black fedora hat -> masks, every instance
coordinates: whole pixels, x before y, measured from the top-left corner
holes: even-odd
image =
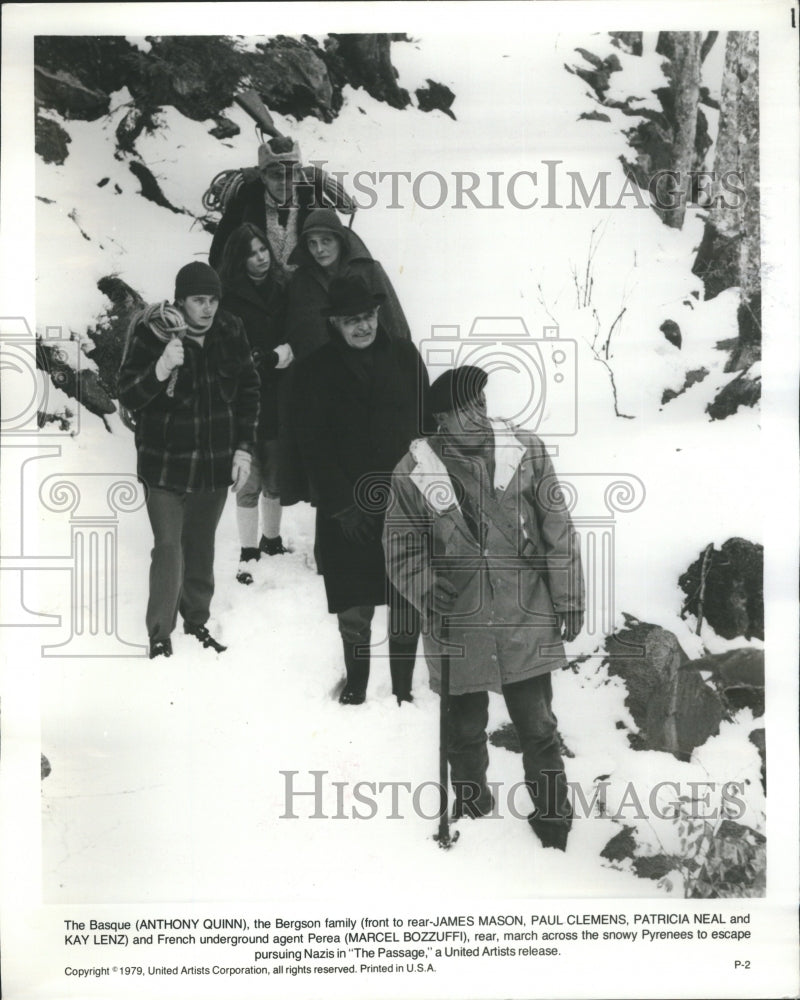
[[[385,297],[383,293],[372,292],[360,276],[335,278],[329,286],[329,301],[327,306],[320,310],[321,314],[326,317],[336,316],[341,317],[357,316],[362,313],[370,311],[384,301]]]

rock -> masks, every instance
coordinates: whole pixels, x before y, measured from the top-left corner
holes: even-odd
[[[604,101],[605,95],[610,86],[610,76],[615,72],[621,71],[622,66],[618,57],[614,53],[603,60],[585,49],[577,47],[576,51],[594,68],[588,69],[580,66],[564,67],[570,72],[575,74],[588,83],[600,101]]]
[[[696,747],[718,732],[723,712],[721,700],[714,690],[705,684],[696,672],[685,669],[689,662],[674,634],[658,626],[642,622],[627,616],[626,628],[614,633],[606,639],[605,647],[608,655],[604,662],[610,676],[620,676],[627,690],[625,704],[640,732],[629,737],[632,748],[639,750],[656,750],[669,752],[682,759],[687,758]]]
[[[234,122],[224,115],[220,114],[215,117],[216,124],[215,128],[209,130],[210,134],[221,140],[234,137],[240,133],[240,127]]]
[[[246,73],[252,53],[241,53],[231,39],[223,36],[166,36],[154,38],[147,36],[152,45],[149,53],[136,51],[136,68],[127,84],[139,110],[150,116],[161,107],[170,104],[187,117],[196,121],[204,121],[217,115],[233,103],[233,97]]]
[[[630,55],[641,56],[643,52],[643,41],[642,32],[633,31],[629,32],[621,31],[609,31],[608,33],[611,38],[611,44]]]
[[[148,200],[177,214],[181,214],[183,210],[172,205],[163,193],[157,181],[151,171],[142,162],[132,159],[129,163],[129,169],[139,181],[141,186],[140,194]]]
[[[391,62],[391,37],[387,34],[340,34],[330,33],[325,43],[326,58],[329,68],[344,83],[348,83],[355,88],[362,88],[374,98],[398,109],[403,109],[411,104],[408,92],[397,84],[397,73]]]
[[[106,390],[113,399],[118,397],[117,381],[128,330],[135,313],[144,308],[145,302],[137,292],[115,275],[109,275],[100,279],[97,284],[98,289],[110,300],[111,304],[98,326],[87,331],[87,335],[94,347],[85,353],[97,366],[99,377]]]
[[[95,372],[90,370],[75,370],[68,364],[64,355],[58,348],[37,340],[36,345],[36,361],[39,369],[47,372],[53,384],[71,397],[76,399],[95,415],[103,416],[116,412],[116,406]]]
[[[663,878],[676,868],[679,860],[673,856],[662,854],[648,855],[633,858],[632,866],[637,877],[655,880]]]
[[[51,773],[51,766],[48,759],[44,754],[40,754],[40,779],[43,780]]]
[[[683,385],[677,392],[671,389],[664,390],[661,401],[662,406],[681,395],[692,386],[702,381],[708,376],[709,370],[704,367],[687,371]]]
[[[35,152],[47,163],[63,164],[69,154],[68,145],[72,140],[69,134],[56,122],[37,114],[35,120]]]
[[[34,63],[52,72],[65,71],[73,75],[88,89],[102,92],[108,95],[120,90],[129,83],[135,73],[136,62],[140,53],[124,36],[54,35],[41,34],[34,37]]]
[[[688,660],[674,635],[670,632],[655,625],[642,622],[627,615],[626,627],[608,636],[605,642],[607,670],[610,676],[619,676],[624,682],[628,693],[625,700],[625,704],[640,730],[646,730],[648,714],[648,704],[659,683],[669,681]]]
[[[727,235],[719,232],[711,222],[706,222],[703,235],[691,272],[702,279],[704,287],[704,299],[709,300],[715,298],[719,293],[737,285],[739,280],[739,260],[741,241],[740,235]]]
[[[712,549],[707,570],[702,612],[704,617],[720,636],[727,639],[743,636],[749,639],[754,637],[764,640],[763,574],[763,546],[741,538],[732,538],[723,543],[719,551]],[[697,616],[704,556],[702,552],[697,560],[679,578],[679,586],[688,597],[681,613]]]
[[[659,329],[663,334],[667,341],[680,350],[682,344],[682,334],[679,326],[674,320],[667,319],[660,325]]]
[[[762,787],[765,794],[767,790],[766,756],[765,733],[765,729],[762,728],[751,731],[748,738],[751,743],[757,748],[761,761],[761,767],[760,771]]]
[[[450,109],[455,99],[455,94],[446,86],[429,79],[426,79],[427,87],[416,89],[416,94],[419,110],[426,112],[440,110],[456,121],[456,116]]]
[[[109,112],[110,98],[104,92],[85,87],[77,77],[70,72],[62,70],[52,72],[39,66],[34,66],[34,89],[36,105],[55,109],[65,119],[94,120]]]
[[[312,116],[326,122],[332,121],[341,105],[341,93],[335,93],[328,66],[322,52],[313,40],[300,41],[284,36],[277,36],[265,44],[258,46],[259,52],[250,56],[248,70],[251,83],[269,110],[299,119]]]
[[[634,833],[634,828],[626,825],[613,837],[607,843],[600,853],[600,857],[613,861],[621,861],[627,858],[633,858],[637,845]]]
[[[659,685],[648,703],[648,714],[646,727],[649,747],[670,752],[680,759],[688,760],[696,747],[703,745],[710,736],[717,735],[724,713],[721,699],[714,689],[705,683],[697,672],[685,667],[668,683]]]
[[[746,707],[751,709],[754,717],[764,716],[765,692],[764,651],[748,647],[717,654],[709,654],[699,659],[691,661],[690,666],[697,671],[708,671],[711,675],[710,681],[719,692],[730,715]]]
[[[598,111],[593,111],[591,112],[582,112],[579,116],[579,120],[601,121],[606,122],[610,122],[610,116]]]
[[[705,408],[712,420],[721,420],[736,413],[741,406],[753,407],[759,403],[761,395],[761,377],[749,378],[746,373],[742,373],[720,390],[714,400]]]
[[[118,123],[115,135],[118,149],[124,152],[133,152],[136,140],[144,129],[147,118],[139,108],[133,106]]]

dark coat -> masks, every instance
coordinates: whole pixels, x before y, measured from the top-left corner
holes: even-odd
[[[286,335],[296,359],[303,360],[330,339],[326,320],[320,312],[328,303],[328,289],[331,278],[361,276],[371,292],[386,295],[379,309],[379,317],[382,328],[394,339],[411,340],[410,330],[398,298],[381,264],[373,258],[356,233],[342,227],[340,234],[346,244],[335,275],[329,276],[314,261],[304,243],[299,243],[288,259],[297,269],[289,280]]]
[[[134,329],[119,375],[119,402],[136,416],[137,473],[150,486],[186,491],[212,490],[230,485],[233,454],[236,449],[254,450],[259,404],[259,382],[244,329],[239,319],[219,308],[202,347],[184,337],[184,363],[178,370],[173,395],[168,394],[169,379],[160,382],[154,370],[166,344],[141,322]]]
[[[537,436],[501,421],[495,428],[494,490],[484,491],[482,545],[470,524],[475,506],[466,517],[465,496],[474,462],[461,462],[457,450],[438,435],[416,441],[397,467],[392,482],[392,506],[383,531],[388,575],[397,590],[424,614],[431,614],[432,552],[446,560],[441,572],[457,592],[449,627],[450,657],[450,691],[454,694],[491,690],[566,666],[566,659],[554,613],[584,608],[584,588],[579,542],[544,445]],[[441,646],[438,627],[422,630],[432,689],[439,692]]]
[[[235,228],[245,222],[255,225],[259,230],[264,231],[266,218],[265,189],[257,168],[244,168],[242,183],[225,206],[223,213],[214,235],[209,253],[209,264],[218,271],[226,241]],[[324,171],[313,166],[303,167],[303,180],[293,186],[293,199],[298,207],[295,232],[292,236],[292,242],[296,243],[308,214],[315,209],[329,206],[333,203],[336,209],[345,214],[352,214],[356,208],[341,188]]]
[[[411,342],[392,340],[381,329],[373,347],[373,364],[369,379],[363,379],[349,366],[346,352],[358,353],[344,344],[337,335],[296,369],[296,387],[303,411],[297,429],[303,455],[317,503],[317,541],[329,608],[332,614],[355,606],[386,604],[386,572],[380,535],[392,470],[419,430],[421,392],[427,391],[427,374],[416,347]],[[371,511],[375,537],[364,545],[347,540],[336,515],[358,503]]]
[[[221,302],[222,307],[242,320],[261,384],[258,436],[259,442],[277,439],[279,423],[278,403],[280,391],[289,369],[276,369],[278,357],[274,349],[285,342],[285,317],[286,297],[285,288],[269,274],[262,286],[257,286],[245,276],[240,277],[224,290]]]

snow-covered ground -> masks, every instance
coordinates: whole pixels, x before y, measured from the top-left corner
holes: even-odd
[[[549,439],[558,449],[555,468],[568,479],[594,473],[596,484],[624,476],[640,479],[645,499],[634,511],[616,514],[614,608],[672,630],[691,657],[726,645],[681,619],[677,578],[706,546],[736,535],[760,542],[766,478],[760,465],[759,412],[745,409],[723,422],[710,422],[704,407],[730,378],[716,342],[735,337],[736,290],[705,304],[691,267],[703,227],[698,211],[689,209],[683,231],[670,230],[630,196],[615,209],[567,208],[573,196],[568,171],[580,172],[588,188],[606,170],[612,205],[625,185],[618,159],[630,120],[579,121],[579,113],[596,108],[584,83],[563,66],[580,61],[576,45],[605,56],[604,36],[551,38],[532,49],[530,35],[505,38],[469,36],[459,48],[435,34],[392,46],[401,85],[413,90],[430,75],[454,90],[456,122],[441,113],[399,112],[350,89],[335,123],[276,121],[298,138],[305,156],[344,171],[436,172],[419,181],[419,201],[435,204],[443,179],[449,196],[440,209],[414,205],[410,183],[398,180],[400,208],[390,208],[390,182],[373,182],[379,202],[357,214],[355,227],[388,270],[421,347],[436,326],[458,326],[463,343],[475,317],[522,317],[536,339],[550,325],[575,344],[569,395],[554,396],[539,428],[545,436],[563,427],[564,409],[577,402],[577,434]],[[342,709],[332,695],[342,671],[338,634],[313,567],[313,514],[305,504],[286,511],[283,531],[296,548],[291,556],[263,560],[250,589],[234,582],[237,542],[232,499],[219,526],[212,625],[230,649],[219,657],[176,633],[173,659],[42,661],[42,748],[53,768],[43,785],[44,896],[51,902],[345,897],[351,892],[421,897],[630,897],[669,893],[668,887],[604,867],[597,854],[619,827],[606,818],[578,822],[565,855],[542,849],[525,823],[511,817],[462,823],[458,848],[446,854],[433,847],[434,820],[417,817],[400,790],[400,819],[393,819],[390,792],[375,793],[379,813],[372,819],[311,819],[311,798],[296,799],[297,819],[285,818],[285,771],[295,771],[298,791],[312,789],[311,771],[324,771],[326,814],[337,813],[334,782],[346,782],[342,812],[351,816],[353,782],[410,782],[412,787],[437,778],[438,699],[429,692],[423,659],[416,668],[415,703],[398,708],[390,694],[387,663],[376,659],[366,705]],[[73,140],[64,165],[37,165],[37,324],[85,332],[107,305],[95,281],[115,272],[150,301],[171,297],[174,273],[189,259],[204,259],[210,239],[191,215],[174,214],[143,199],[125,160],[114,157],[114,130],[128,108],[129,94],[120,91],[106,120],[64,123]],[[762,723],[743,712],[684,765],[667,754],[633,752],[616,721],[627,720],[622,687],[607,680],[596,656],[554,678],[555,710],[568,748],[568,777],[588,791],[599,774],[611,774],[612,792],[632,780],[645,797],[658,781],[748,782],[746,823],[764,827],[758,755],[746,735]],[[255,162],[252,123],[235,106],[226,113],[243,127],[240,136],[222,143],[207,134],[210,127],[165,108],[160,129],[136,144],[170,202],[199,216],[201,194],[217,171]],[[120,516],[120,635],[142,642],[150,533],[141,510]],[[113,416],[109,426],[84,413],[78,436],[64,439],[60,469],[130,473],[136,466],[131,436]],[[614,77],[615,94],[649,97],[661,74],[651,45],[642,60],[619,54],[624,71]],[[479,175],[478,199],[491,201],[490,172],[502,172],[501,208],[453,207],[458,171]],[[522,778],[519,755],[491,747],[490,778],[508,788]],[[519,389],[500,371],[489,387],[494,412],[515,415]],[[663,388],[681,388],[686,371],[703,366],[710,375],[662,409]],[[586,519],[608,514],[590,490],[580,490],[574,516]],[[516,209],[508,196],[508,179],[521,170],[538,174],[517,180],[516,199],[541,198],[536,208]],[[55,586],[36,595],[42,610],[65,611],[65,594]],[[545,161],[558,161],[554,208],[545,208]],[[667,318],[680,324],[684,346],[678,351],[658,329]],[[616,382],[618,417],[607,367],[596,358],[613,328],[608,360]],[[491,697],[491,728],[508,720],[501,698]],[[571,652],[593,652],[602,636],[580,636]],[[674,826],[661,822],[652,837],[669,849]],[[422,809],[432,815],[436,800],[422,797]]]

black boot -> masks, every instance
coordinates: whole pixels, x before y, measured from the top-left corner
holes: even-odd
[[[345,686],[340,695],[339,700],[341,704],[359,705],[365,701],[370,668],[369,653],[363,654],[357,657],[355,651],[357,645],[343,640],[344,657],[346,672],[346,681]]]
[[[228,648],[221,644],[211,636],[205,625],[193,625],[184,621],[183,625],[184,633],[194,635],[202,644],[204,648],[211,648],[218,652],[223,652]]]
[[[150,645],[149,658],[152,659],[159,656],[170,657],[173,651],[170,637],[162,640],[151,640]]]
[[[254,582],[251,567],[247,567],[247,563],[259,561],[261,552],[258,548],[252,547],[244,547],[241,549],[240,560],[236,575],[237,582],[248,586]]]
[[[395,696],[399,706],[403,702],[413,702],[413,697],[411,691],[413,673],[416,655],[416,639],[413,645],[390,638],[389,645],[390,670],[392,686],[392,692]]]
[[[452,814],[452,819],[458,819],[462,817],[469,817],[475,819],[487,816],[496,808],[494,798],[487,786],[478,782],[453,782],[455,797]]]
[[[562,811],[565,815],[548,818],[537,815],[535,812],[528,816],[528,823],[544,847],[551,847],[565,852],[568,838],[572,826],[573,812],[569,803],[565,802]]]
[[[273,538],[268,538],[262,534],[259,545],[260,551],[270,556],[290,554],[293,550],[285,546],[280,535]]]

